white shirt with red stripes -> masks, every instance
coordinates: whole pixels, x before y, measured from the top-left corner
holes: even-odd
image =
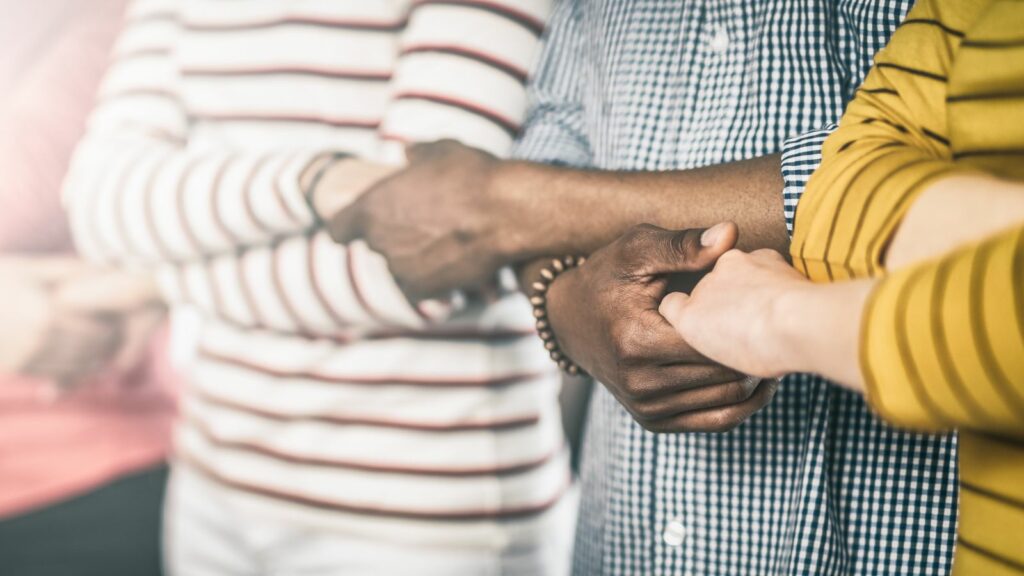
[[[63,190],[80,251],[99,262],[155,267],[172,305],[198,308],[204,319],[178,434],[179,457],[250,504],[295,520],[389,538],[464,545],[505,546],[535,534],[568,485],[568,472],[557,407],[558,378],[533,333],[525,299],[511,294],[490,305],[471,305],[443,316],[411,306],[395,285],[382,258],[362,245],[336,246],[316,224],[299,187],[299,176],[313,158],[327,152],[344,152],[378,162],[402,157],[402,143],[452,137],[499,155],[507,153],[526,111],[525,83],[549,8],[549,0],[349,1],[325,0],[138,0],[130,11],[86,134]]]

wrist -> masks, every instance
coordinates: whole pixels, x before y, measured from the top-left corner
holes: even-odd
[[[769,314],[768,331],[763,341],[773,341],[778,343],[778,372],[782,374],[808,372],[817,372],[815,353],[815,341],[822,338],[821,327],[814,324],[822,322],[817,316],[828,306],[821,304],[823,285],[808,284],[782,292],[774,301]]]
[[[581,367],[573,359],[562,346],[556,334],[556,321],[552,320],[551,312],[553,309],[551,305],[554,301],[556,308],[562,301],[562,291],[565,287],[565,277],[577,273],[576,269],[586,261],[584,257],[567,256],[563,258],[551,259],[546,267],[542,268],[536,278],[530,285],[531,293],[530,299],[538,333],[552,359],[562,371],[572,376],[585,375]]]
[[[546,257],[556,254],[588,253],[594,249],[588,239],[593,214],[586,212],[588,206],[600,206],[601,202],[592,197],[600,192],[580,179],[582,171],[521,161],[496,161],[488,179],[488,184],[485,190],[490,206],[494,207],[496,226],[502,230],[496,251],[508,262],[522,262]]]
[[[868,280],[842,282],[828,285],[808,284],[800,289],[790,291],[779,297],[775,314],[781,348],[780,356],[786,372],[805,372],[819,374],[858,392],[863,388],[860,372],[859,357],[861,321],[866,303],[876,282]]]

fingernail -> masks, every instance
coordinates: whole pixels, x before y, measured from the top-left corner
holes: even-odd
[[[715,245],[720,237],[725,228],[725,223],[719,223],[707,229],[702,233],[701,240],[701,245],[705,247],[711,247]]]

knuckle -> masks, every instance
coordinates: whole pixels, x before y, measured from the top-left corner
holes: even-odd
[[[670,419],[665,419],[649,413],[643,413],[639,412],[634,408],[629,408],[630,415],[640,427],[649,432],[658,433],[667,431],[670,425]]]
[[[615,351],[616,357],[620,364],[634,366],[640,363],[644,360],[644,352],[642,347],[638,345],[634,339],[630,338],[624,338],[616,340],[614,351]]]
[[[730,404],[736,404],[747,400],[753,395],[757,388],[757,379],[745,378],[744,379],[727,384],[727,396]]]
[[[636,347],[630,335],[630,331],[624,328],[621,323],[615,323],[609,329],[609,335],[611,339],[611,351],[618,363],[628,363],[632,361],[636,351]]]
[[[642,254],[649,245],[650,239],[657,229],[655,226],[648,224],[640,224],[632,227],[625,232],[620,238],[620,247],[623,252],[628,255],[637,254]]]
[[[643,423],[647,423],[655,421],[660,416],[660,412],[651,404],[640,402],[632,403],[630,411],[636,421]]]
[[[724,409],[716,412],[711,418],[707,430],[708,432],[721,433],[732,431],[742,423],[744,422],[748,414],[734,410]]]
[[[691,260],[696,259],[700,252],[702,247],[700,238],[701,234],[699,230],[690,229],[681,233],[673,235],[671,239],[671,248],[674,253],[686,259]]]

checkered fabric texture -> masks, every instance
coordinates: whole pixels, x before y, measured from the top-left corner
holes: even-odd
[[[792,234],[795,220],[796,208],[803,193],[807,182],[812,174],[821,162],[822,147],[826,138],[837,128],[837,124],[830,124],[824,128],[790,138],[784,143],[781,157],[783,178],[785,183],[783,194],[784,213],[788,232]]]
[[[952,436],[923,436],[894,430],[873,417],[861,398],[811,375],[786,377],[773,403],[728,434],[655,435],[642,430],[603,387],[598,387],[591,402],[582,465],[582,500],[574,568],[576,575],[942,575],[950,572],[957,504],[956,439]],[[870,66],[871,59],[906,14],[909,0],[630,0],[579,0],[558,6],[532,92],[533,108],[516,156],[554,164],[625,170],[683,169],[784,151],[785,203],[789,222],[805,182],[820,160],[820,145]],[[670,524],[680,539],[662,536]]]

